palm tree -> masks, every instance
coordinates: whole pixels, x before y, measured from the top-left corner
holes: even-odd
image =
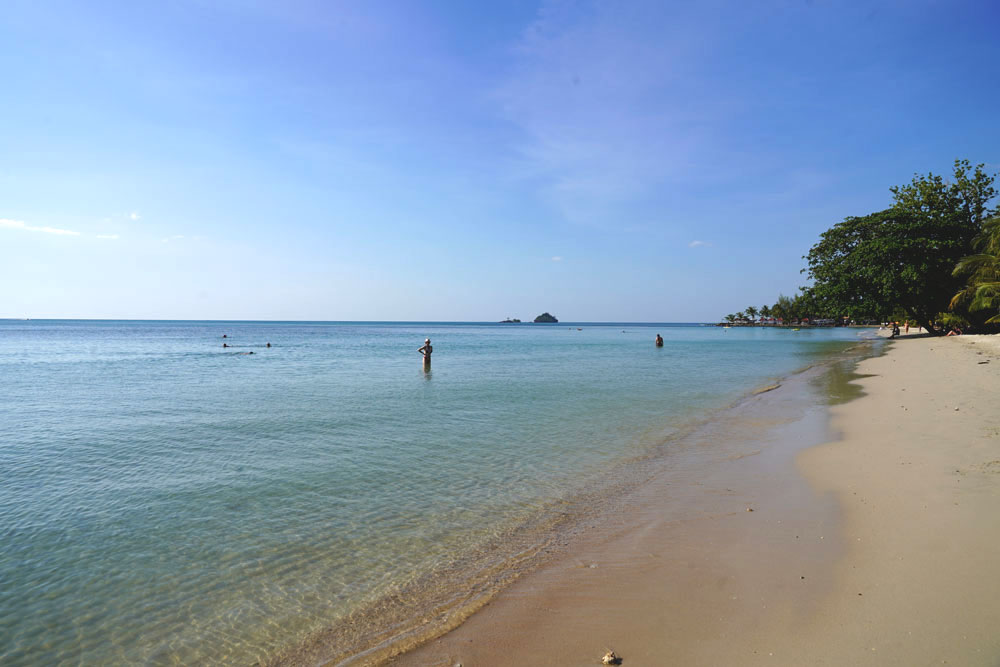
[[[751,306],[746,308],[746,312],[751,322],[754,323],[758,312],[757,307]]]
[[[732,314],[727,314],[724,319],[730,324],[732,324],[736,319],[736,315]]]
[[[963,307],[969,312],[986,311],[994,314],[985,321],[989,324],[1000,323],[1000,215],[983,222],[983,229],[973,242],[973,247],[979,253],[961,259],[954,270],[956,276],[968,276],[968,286],[957,294],[951,299],[950,308]]]
[[[746,314],[742,311],[741,311],[736,314],[736,319],[742,321],[746,319]]]
[[[767,318],[771,316],[771,309],[769,305],[764,305],[759,309],[759,313],[762,317]]]

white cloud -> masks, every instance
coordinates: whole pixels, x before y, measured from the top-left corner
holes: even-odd
[[[699,240],[694,240],[688,244],[690,248],[701,247],[706,247],[711,246],[711,243]]]
[[[22,221],[7,219],[0,219],[0,228],[13,229],[17,229],[26,231],[39,232],[57,235],[80,236],[79,232],[68,230],[49,227],[45,226],[41,227],[29,225]]]
[[[128,215],[129,219],[133,221],[137,221],[142,218],[141,217],[138,213],[134,211]]]
[[[616,225],[623,206],[679,190],[712,143],[710,128],[715,120],[730,113],[728,106],[717,104],[718,91],[707,85],[699,66],[711,35],[700,29],[697,12],[666,9],[652,1],[624,11],[612,3],[543,1],[535,22],[524,31],[514,51],[516,56],[509,76],[494,89],[494,97],[505,118],[521,130],[519,175],[538,184],[540,192],[574,222],[600,223],[602,219]]]
[[[105,235],[100,234],[95,236],[97,237],[95,238],[104,239],[120,239],[119,235],[115,234],[111,234]]]
[[[558,262],[562,261],[562,257],[560,256],[553,256],[550,260],[554,262]]]

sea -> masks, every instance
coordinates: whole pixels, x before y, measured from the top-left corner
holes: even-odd
[[[0,665],[78,664],[276,664],[322,636],[338,662],[391,643],[455,609],[470,608],[503,587],[520,566],[541,556],[579,502],[645,460],[668,466],[672,444],[700,423],[725,418],[726,411],[759,390],[810,368],[844,358],[876,337],[870,329],[728,328],[678,323],[496,323],[0,320]],[[425,370],[419,350],[426,338],[433,340],[433,366]]]

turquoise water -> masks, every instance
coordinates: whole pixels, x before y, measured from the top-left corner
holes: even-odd
[[[670,447],[671,438],[686,426],[759,386],[843,349],[865,333],[847,329],[793,331],[669,325],[544,325],[341,323],[2,321],[0,329],[0,656],[2,664],[260,662],[404,589],[419,607],[421,588],[434,587],[438,570],[461,559],[470,573],[488,556],[485,547],[617,465]],[[424,373],[417,349],[429,335],[435,348],[432,371]],[[662,349],[651,344],[657,332],[666,340]],[[491,550],[494,567],[507,555]]]

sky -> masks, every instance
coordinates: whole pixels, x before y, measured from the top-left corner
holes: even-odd
[[[947,174],[958,157],[1000,172],[1000,4],[991,1],[809,2],[648,2],[282,1],[73,2],[5,0],[0,30],[0,317],[60,318],[491,321],[550,312],[565,321],[707,321],[796,292],[806,281],[803,257],[824,230],[848,216],[868,214],[891,205],[890,188],[924,172]]]

